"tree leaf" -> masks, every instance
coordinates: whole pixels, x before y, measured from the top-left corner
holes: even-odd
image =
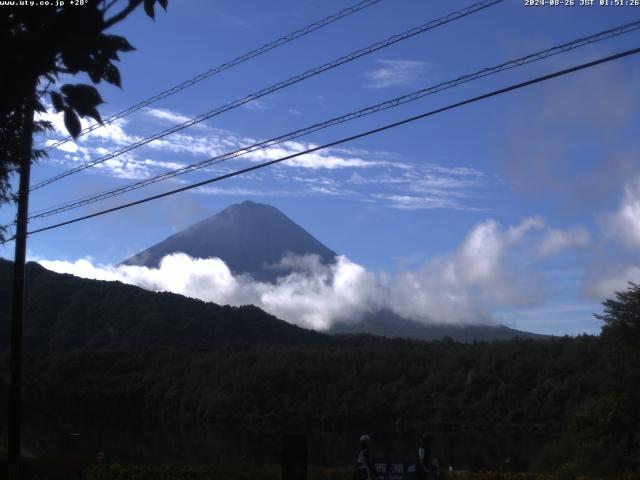
[[[107,35],[105,36],[111,45],[113,45],[118,51],[128,52],[136,50],[128,41],[127,39],[121,36],[115,35]]]
[[[102,77],[106,81],[121,88],[121,81],[120,74],[117,68],[113,64],[108,64],[105,68],[103,72]]]
[[[100,104],[104,103],[100,95],[92,85],[80,84],[78,85],[64,85],[61,89],[65,95],[66,103],[82,117],[88,116],[95,119],[97,122],[102,123],[101,118],[96,108]]]
[[[38,100],[35,101],[34,110],[41,113],[46,113],[46,109],[42,103]]]
[[[97,109],[96,108],[92,108],[86,115],[92,118],[102,125],[103,125],[103,122],[99,113]]]
[[[71,74],[76,74],[84,67],[85,63],[77,50],[73,48],[66,48],[61,51],[61,55],[62,61]]]
[[[103,69],[101,69],[93,65],[92,67],[88,68],[84,71],[86,71],[93,83],[100,83],[100,82],[103,77],[102,73]]]
[[[105,63],[111,60],[119,60],[118,49],[116,45],[107,38],[102,38],[101,41],[100,56],[106,58]]]
[[[104,103],[104,102],[95,87],[85,84],[78,84],[74,85],[70,84],[65,84],[60,89],[65,96],[68,105],[75,109],[81,107],[91,108]]]
[[[63,110],[64,106],[63,99],[61,95],[57,92],[52,91],[50,94],[51,100],[56,112],[59,112]]]
[[[74,111],[71,108],[67,107],[64,110],[64,122],[65,126],[74,139],[78,137],[81,131],[81,125],[80,121]]]
[[[156,0],[144,0],[144,9],[147,14],[150,18],[155,19],[154,5],[155,1]]]
[[[33,129],[34,133],[46,133],[54,131],[54,128],[52,123],[48,121],[44,120],[38,120],[33,122]]]
[[[158,2],[165,11],[167,10],[168,4],[168,0],[158,0]]]

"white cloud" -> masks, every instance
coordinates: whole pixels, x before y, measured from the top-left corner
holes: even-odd
[[[606,257],[600,259],[600,264],[591,266],[591,271],[585,275],[583,288],[586,295],[591,298],[600,301],[614,296],[616,292],[628,290],[628,282],[640,283],[640,266],[637,262],[637,257],[636,253],[640,247],[640,176],[635,176],[624,185],[622,198],[616,210],[600,218],[600,227],[604,238],[610,241],[627,247],[630,251],[625,254],[612,248],[608,249]]]
[[[141,180],[149,177],[151,172],[149,165],[145,165],[145,163],[136,161],[129,156],[121,156],[106,160],[105,162],[96,165],[92,167],[99,171],[108,171],[109,175],[114,177],[131,180]]]
[[[563,230],[549,228],[539,244],[537,250],[537,255],[544,257],[553,255],[569,248],[584,247],[588,245],[590,241],[590,234],[585,228],[578,228]]]
[[[431,195],[412,195],[374,193],[369,196],[374,201],[380,201],[392,208],[403,210],[415,210],[438,209],[444,208],[465,210],[469,208],[452,199]]]
[[[117,280],[155,291],[168,291],[221,304],[241,305],[251,303],[287,321],[305,327],[324,330],[337,321],[356,321],[368,312],[388,309],[404,317],[422,322],[455,323],[490,321],[493,308],[534,304],[539,298],[533,275],[524,269],[516,275],[512,256],[507,255],[522,242],[524,233],[536,222],[527,219],[517,226],[507,230],[491,219],[474,227],[455,252],[450,255],[433,259],[418,270],[405,270],[393,275],[372,272],[340,255],[334,265],[323,265],[313,256],[285,257],[277,268],[285,268],[293,273],[283,276],[275,283],[258,282],[246,275],[233,275],[223,261],[217,258],[197,259],[178,253],[164,257],[158,269],[135,266],[94,266],[88,258],[71,262],[39,260],[44,267],[55,271],[102,280]]]
[[[391,164],[382,174],[371,172],[364,174],[353,172],[347,181],[357,188],[365,188],[366,197],[371,201],[383,203],[392,208],[407,210],[438,209],[442,208],[464,210],[482,210],[469,204],[467,200],[476,196],[475,192],[480,188],[486,186],[488,182],[487,176],[482,172],[464,167],[444,167],[432,164],[418,165],[403,165],[399,167],[395,164]]]
[[[218,156],[230,150],[234,150],[238,146],[235,146],[230,149],[223,143],[221,138],[213,132],[210,132],[206,135],[199,136],[186,133],[176,133],[153,141],[148,144],[147,148],[162,152],[167,152],[175,154],[186,154],[199,157],[203,160],[208,157]]]
[[[176,112],[167,109],[151,108],[145,109],[146,114],[150,116],[159,120],[165,120],[172,123],[178,124],[183,123],[191,119],[186,116]]]
[[[624,189],[624,196],[617,210],[614,214],[608,216],[605,221],[605,235],[618,241],[630,248],[640,248],[640,175],[627,183]]]
[[[418,271],[406,271],[390,279],[390,306],[399,315],[412,318],[450,323],[481,322],[490,319],[492,310],[499,307],[529,305],[539,301],[540,293],[530,272],[520,270],[518,275],[508,256],[509,252],[523,240],[524,233],[536,225],[536,220],[529,218],[514,227],[505,230],[493,219],[479,224],[470,232],[454,254],[448,257],[434,259]]]
[[[204,186],[193,190],[197,193],[213,195],[225,195],[246,197],[257,196],[267,196],[271,197],[276,196],[289,196],[295,193],[290,191],[268,190],[262,190],[254,188],[228,187],[229,188],[222,187]]]
[[[531,230],[539,230],[544,228],[544,222],[542,218],[538,216],[534,216],[532,217],[528,217],[519,224],[518,225],[509,227],[506,236],[506,240],[511,243],[518,242],[523,238],[525,234]]]
[[[348,318],[352,315],[357,315],[375,304],[376,299],[372,294],[376,289],[374,275],[344,257],[338,257],[336,265],[324,266],[312,259],[298,259],[299,270],[281,279],[275,284],[254,281],[246,275],[234,276],[223,261],[217,258],[195,259],[181,253],[164,256],[158,269],[135,266],[95,266],[88,260],[83,259],[72,262],[39,260],[40,264],[51,270],[99,280],[116,280],[155,291],[167,291],[220,304],[242,305],[249,303],[254,304],[279,317],[305,327],[321,330],[328,328],[336,318]],[[290,264],[296,260],[284,260]]]
[[[367,80],[365,87],[370,88],[383,88],[395,86],[411,86],[425,79],[427,73],[431,66],[429,62],[410,60],[396,60],[382,59],[377,61],[381,66],[379,68],[366,72],[365,76]]]
[[[468,201],[476,196],[474,192],[488,183],[488,177],[482,172],[466,167],[448,167],[426,162],[418,165],[400,161],[396,153],[345,147],[336,147],[321,150],[287,160],[270,169],[270,179],[279,185],[243,185],[226,190],[233,195],[242,192],[255,192],[260,195],[270,191],[289,191],[291,196],[340,196],[385,205],[392,208],[408,210],[441,208],[450,209],[481,210]],[[98,164],[85,172],[119,178],[139,180],[244,148],[260,140],[200,124],[200,130],[183,130]],[[134,134],[164,122],[177,123],[188,118],[178,112],[166,109],[151,108],[143,110],[131,123],[121,119],[108,126],[99,128],[76,142],[68,142],[55,149],[48,161],[69,169],[104,156],[142,138]],[[263,162],[282,158],[319,146],[311,141],[291,140],[264,149],[246,153],[219,164],[202,168],[196,175],[220,175],[238,169],[240,162]],[[59,135],[66,135],[61,114],[49,111],[45,116],[53,122]],[[223,189],[201,189],[193,192],[223,194]],[[249,175],[242,175],[237,182],[249,182]],[[318,182],[300,179],[317,178],[322,179]],[[90,123],[83,119],[83,127]]]
[[[358,319],[363,312],[376,310],[379,297],[377,293],[379,288],[374,275],[361,266],[350,261],[341,255],[334,266],[325,267],[316,262],[308,262],[300,267],[306,267],[279,280],[275,286],[268,284],[256,284],[261,306],[266,310],[288,321],[298,322],[322,330],[327,328],[337,319],[354,321]]]
[[[296,167],[314,170],[324,169],[328,170],[350,168],[362,168],[378,166],[388,163],[374,160],[367,160],[351,155],[339,155],[335,153],[330,149],[324,149],[322,150],[306,154],[284,161],[283,165],[291,167]],[[310,149],[317,147],[319,145],[313,143],[297,141],[288,141],[281,144],[248,153],[247,157],[253,161],[260,162],[278,159]]]
[[[242,108],[244,108],[250,110],[264,110],[268,108],[268,105],[266,101],[260,99],[256,99],[249,102],[242,104]]]
[[[175,170],[180,169],[186,166],[186,164],[181,162],[164,161],[160,161],[146,158],[142,163],[145,165],[153,167],[158,167],[164,169],[171,170]]]
[[[87,145],[96,141],[110,144],[114,147],[127,145],[139,140],[141,138],[130,135],[124,131],[129,120],[122,118],[110,123],[99,127],[88,134],[79,138],[76,142],[68,142],[57,147],[57,149],[67,152],[75,151],[67,145],[77,143],[87,147],[94,145]],[[48,145],[60,139],[67,137],[69,134],[64,124],[64,112],[56,113],[53,109],[49,109],[44,113],[38,113],[38,119],[45,120],[51,122],[54,128],[54,132],[58,138],[54,140],[47,140],[46,143]],[[80,117],[81,128],[84,129],[96,123],[95,121]]]
[[[56,147],[58,150],[69,153],[75,153],[79,151],[79,147],[78,146],[75,142],[71,141],[68,142],[60,145]],[[49,146],[57,142],[55,141],[57,140],[47,140],[45,143],[46,146]]]
[[[120,118],[110,123],[102,125],[91,132],[81,137],[76,141],[81,143],[88,148],[95,149],[96,153],[105,154],[123,146],[139,141],[143,138],[128,131],[135,125],[141,125],[140,121],[130,123],[128,118]],[[41,119],[50,121],[54,127],[54,133],[60,138],[68,136],[68,132],[64,124],[63,113],[57,113],[50,108],[46,113],[39,113]],[[172,123],[182,123],[190,118],[170,110],[156,109],[144,109],[146,116],[156,119],[168,121]],[[80,117],[82,130],[96,123],[95,121]],[[186,136],[176,143],[182,144],[188,141],[193,141],[196,137]],[[75,142],[68,142],[57,148],[68,151],[68,147],[63,146]],[[59,139],[45,141],[47,145],[55,142]],[[205,128],[204,124],[197,124],[191,128],[199,126]],[[104,152],[105,145],[109,150]],[[143,124],[149,125],[148,121]]]
[[[484,186],[487,182],[487,176],[481,171],[463,167],[448,168],[432,164],[422,165],[398,164],[394,162],[387,165],[395,170],[394,174],[387,172],[381,175],[371,174],[364,176],[355,171],[351,176],[350,181],[355,184],[363,185],[367,184],[372,185],[376,184],[389,185],[402,185],[403,190],[409,189],[414,192],[424,192],[435,191],[439,192],[466,189]]]
[[[629,281],[640,285],[640,265],[619,266],[620,267],[606,271],[598,271],[597,274],[592,274],[585,282],[585,293],[591,298],[599,301],[603,301],[609,298],[613,298],[616,292],[626,291],[629,286]]]

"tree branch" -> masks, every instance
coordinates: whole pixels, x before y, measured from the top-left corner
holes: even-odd
[[[123,20],[131,13],[141,4],[143,0],[134,0],[130,1],[129,5],[117,14],[105,21],[103,30],[107,29]]]

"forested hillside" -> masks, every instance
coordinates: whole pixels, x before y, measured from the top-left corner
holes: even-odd
[[[134,421],[250,424],[254,426],[315,424],[331,429],[381,422],[408,432],[454,430],[552,432],[561,440],[550,447],[541,465],[555,469],[569,462],[579,471],[616,472],[637,470],[640,368],[638,352],[640,347],[640,289],[634,287],[605,304],[603,335],[492,342],[457,343],[449,339],[427,342],[358,335],[328,336],[296,328],[253,307],[221,307],[169,294],[157,294],[117,283],[93,282],[51,273],[32,263],[28,269],[29,295],[38,297],[38,302],[28,300],[26,339],[31,351],[25,359],[25,408],[31,419],[77,418],[123,424]],[[7,377],[3,375],[0,397],[7,401]],[[7,353],[0,355],[0,370],[7,372]],[[6,315],[7,301],[1,302]]]
[[[158,424],[181,422],[246,424],[255,427],[315,425],[335,429],[383,423],[407,432],[457,430],[551,432],[561,440],[550,447],[539,468],[556,469],[570,461],[579,472],[616,472],[634,469],[637,428],[635,406],[637,385],[621,386],[611,382],[613,365],[600,337],[587,337],[466,344],[447,341],[427,342],[392,340],[365,336],[335,338],[331,343],[319,345],[227,345],[189,348],[164,346],[122,349],[84,349],[50,353],[31,353],[26,360],[26,410],[30,419],[72,418],[123,424],[145,420]],[[7,384],[1,384],[0,398],[7,399]],[[7,355],[1,357],[0,370],[7,371]]]
[[[37,410],[56,405],[77,414],[97,412],[166,418],[196,419],[200,421],[299,421],[311,419],[334,425],[371,420],[424,425],[431,429],[559,429],[581,403],[600,395],[602,360],[600,339],[592,337],[551,340],[461,344],[446,341],[429,343],[364,337],[335,338],[331,344],[287,346],[283,345],[217,346],[198,348],[162,347],[97,350],[86,349],[55,353],[30,355],[27,369],[34,377],[33,389],[44,402]]]
[[[26,350],[56,350],[88,347],[95,348],[118,348],[164,344],[197,346],[223,342],[240,343],[275,343],[322,342],[325,336],[284,322],[254,306],[235,307],[218,305],[170,293],[149,292],[141,288],[116,282],[95,281],[49,271],[35,263],[28,263],[26,270],[25,324],[24,329]],[[6,348],[8,340],[12,263],[0,258],[0,348]]]

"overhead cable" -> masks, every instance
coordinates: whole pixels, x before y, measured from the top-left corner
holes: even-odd
[[[175,94],[204,80],[267,52],[299,38],[357,12],[381,2],[383,0],[365,0],[333,14],[264,45],[208,70],[192,78],[159,93],[103,120],[103,124],[109,124],[119,119],[129,115],[151,104]],[[47,151],[51,150],[74,139],[69,136],[43,148]],[[89,133],[103,125],[95,123],[82,130],[80,136]]]
[[[464,75],[448,81],[401,96],[300,129],[266,140],[242,147],[197,163],[192,164],[106,191],[35,212],[28,218],[31,220],[47,217],[58,214],[141,188],[170,178],[199,170],[235,158],[316,132],[320,130],[368,115],[399,106],[456,86],[510,69],[518,67],[585,46],[640,29],[640,21],[636,21],[571,41],[557,46],[504,62],[498,65],[481,69],[473,73]]]
[[[523,88],[582,70],[640,53],[640,48],[635,48],[589,62],[541,76],[522,82],[518,83],[452,104],[373,129],[299,152],[276,159],[258,164],[196,183],[107,209],[30,231],[29,235],[54,229],[128,208],[220,181],[263,168],[304,155],[362,138],[441,113],[496,96]],[[2,243],[15,239],[11,238]]]
[[[417,35],[483,10],[505,0],[484,0],[470,6],[406,31],[400,34],[393,35],[385,40],[373,44],[315,68],[311,69],[241,98],[150,136],[139,140],[101,157],[73,168],[35,184],[30,188],[31,192],[61,179],[116,157],[154,141],[175,133],[218,115],[256,100],[267,95],[362,57]]]

